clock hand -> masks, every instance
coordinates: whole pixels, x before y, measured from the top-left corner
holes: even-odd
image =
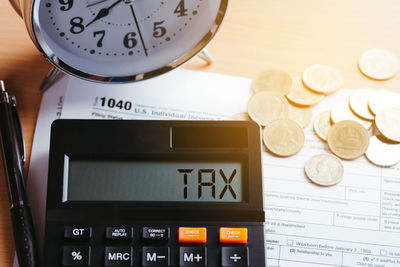
[[[96,21],[109,15],[109,11],[118,4],[124,0],[117,0],[117,1],[112,4],[112,5],[107,8],[102,8],[91,22],[90,22],[84,27],[87,27]]]
[[[133,5],[130,5],[130,7],[135,23],[137,27],[138,31],[142,44],[143,48],[145,52],[145,55],[148,56],[147,49],[144,43],[144,42],[140,28],[134,11]]]
[[[104,2],[108,0],[99,0],[101,1],[94,2],[87,5],[86,7],[91,7]]]

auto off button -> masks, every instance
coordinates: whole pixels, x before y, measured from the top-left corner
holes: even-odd
[[[128,266],[132,266],[133,264],[133,248],[131,247],[106,247],[105,250],[105,259],[104,264],[106,267],[119,266],[123,267]]]
[[[106,231],[105,238],[109,240],[131,240],[133,236],[133,232],[131,227],[106,227]]]

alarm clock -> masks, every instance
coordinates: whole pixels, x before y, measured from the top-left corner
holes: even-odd
[[[178,67],[199,53],[215,35],[221,24],[226,12],[228,0],[51,0],[10,0],[11,4],[23,18],[31,38],[37,47],[50,62],[59,70],[77,77],[92,81],[113,82],[124,82],[141,80],[157,76]]]

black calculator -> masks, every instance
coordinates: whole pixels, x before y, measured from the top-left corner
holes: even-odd
[[[260,129],[256,123],[243,121],[125,121],[95,120],[57,120],[52,124],[47,195],[44,267],[73,267],[77,266],[110,267],[115,266],[154,267],[158,266],[173,267],[265,267],[263,194],[262,183]]]

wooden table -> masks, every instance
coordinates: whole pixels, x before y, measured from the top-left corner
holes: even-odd
[[[195,59],[184,67],[188,68],[248,77],[253,77],[260,71],[270,68],[282,68],[294,75],[299,75],[309,65],[318,63],[330,65],[342,71],[345,77],[345,87],[350,88],[367,87],[400,91],[400,75],[391,80],[383,82],[373,81],[366,78],[357,70],[357,59],[362,52],[370,48],[385,48],[400,56],[400,0],[305,0],[301,1],[289,0],[233,0],[230,5],[229,12],[221,30],[208,49],[217,61],[212,66],[206,66],[200,59]],[[0,3],[0,79],[5,80],[8,90],[17,96],[24,131],[28,158],[29,160],[35,124],[41,98],[41,94],[38,89],[50,66],[33,45],[25,29],[24,23],[16,14],[6,0]],[[12,266],[14,249],[7,191],[2,166],[0,169],[0,266]]]

